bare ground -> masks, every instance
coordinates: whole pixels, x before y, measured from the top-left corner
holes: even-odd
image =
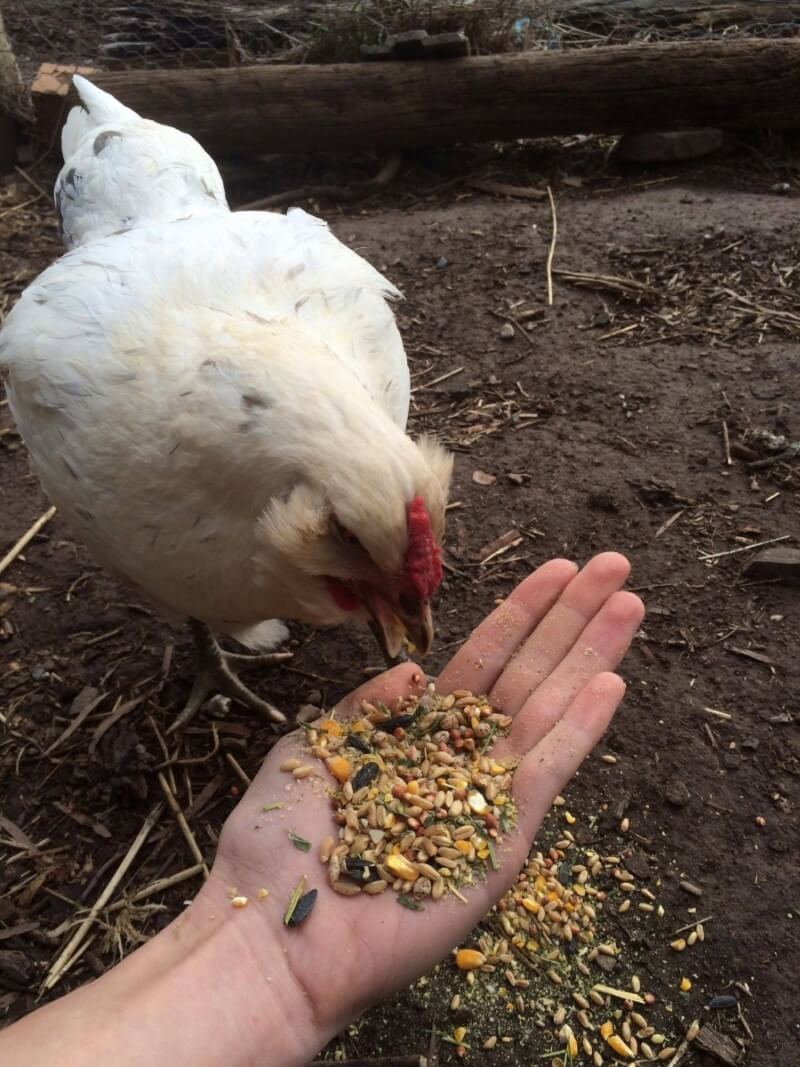
[[[602,929],[622,950],[610,983],[626,988],[634,972],[657,998],[648,1015],[673,1045],[695,1017],[732,1037],[753,1067],[794,1062],[797,1046],[796,977],[800,956],[797,888],[800,610],[797,587],[744,574],[754,543],[779,537],[798,547],[798,459],[784,458],[771,436],[800,438],[796,359],[800,321],[796,170],[749,152],[686,169],[626,171],[604,163],[596,145],[415,157],[399,183],[362,206],[324,210],[340,236],[386,272],[407,294],[399,314],[415,377],[412,429],[437,431],[458,453],[434,669],[528,569],[558,553],[583,561],[599,549],[620,549],[633,560],[632,583],[650,610],[625,667],[629,694],[602,750],[618,762],[590,758],[566,796],[577,850],[592,847],[637,867],[637,902],[644,886],[664,908],[664,916],[620,915],[612,879]],[[40,983],[86,908],[95,901],[161,794],[156,771],[169,762],[177,797],[205,859],[211,860],[220,826],[243,790],[234,762],[252,774],[272,739],[242,708],[199,720],[165,748],[162,735],[191,680],[190,644],[100,572],[56,516],[0,579],[0,1020],[10,1021],[34,1008]],[[552,1008],[569,996],[529,962],[514,971],[532,983],[523,996],[498,973],[480,975],[472,988],[447,960],[428,978],[373,1011],[330,1046],[352,1056],[426,1052],[437,1034],[441,1063],[455,1061],[454,1025],[467,1026],[470,1063],[527,1064],[555,1051]],[[292,627],[292,663],[263,676],[258,688],[287,710],[311,700],[329,703],[361,681],[376,652],[366,635]],[[165,924],[197,886],[196,878],[101,916],[87,949],[50,995],[57,995],[97,975]],[[7,239],[0,266],[7,304],[57,250],[46,203],[19,177],[0,202],[0,221]],[[46,508],[7,412],[0,407],[0,552],[8,549]],[[164,813],[113,900],[122,900],[195,862],[171,815]],[[492,197],[463,184],[468,175],[554,189],[559,224],[553,306],[546,305],[544,265],[552,233],[549,202]],[[669,945],[679,928],[705,918],[706,939],[677,954]],[[563,809],[555,809],[537,845],[548,849],[564,832]],[[707,1005],[721,993],[735,996],[735,1006],[717,1011]],[[679,887],[686,879],[702,890],[698,898]],[[493,1033],[501,1039],[491,1052],[480,1047]],[[496,479],[486,486],[473,480],[475,470]]]

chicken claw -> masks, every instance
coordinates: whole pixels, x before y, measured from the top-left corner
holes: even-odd
[[[286,716],[270,703],[260,698],[242,683],[235,672],[235,666],[244,669],[283,662],[293,657],[291,652],[278,652],[256,655],[229,653],[222,650],[208,626],[191,618],[190,626],[197,653],[197,670],[191,693],[186,704],[165,733],[172,734],[188,723],[194,716],[211,693],[219,693],[237,700],[274,723],[286,723]]]

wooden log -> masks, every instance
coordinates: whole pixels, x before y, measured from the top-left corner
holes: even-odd
[[[619,133],[640,129],[667,129],[714,126],[724,128],[794,128],[800,121],[800,40],[757,41],[689,42],[602,47],[565,53],[541,52],[412,63],[263,66],[216,70],[125,71],[97,75],[96,83],[142,114],[190,132],[213,154],[300,152],[357,148],[400,148],[584,133]]]
[[[800,4],[786,0],[614,0],[610,3],[606,0],[556,0],[552,15],[554,22],[606,35],[620,29],[689,31],[714,30],[718,32],[732,26],[768,25],[773,26],[794,24],[800,17]]]
[[[762,550],[745,566],[745,572],[750,578],[776,580],[800,585],[800,549],[781,546]]]

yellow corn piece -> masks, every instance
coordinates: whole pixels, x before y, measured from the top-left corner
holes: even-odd
[[[500,764],[495,763],[490,765],[490,774],[493,776],[499,776],[507,772],[505,770]]]
[[[478,790],[472,789],[467,796],[467,802],[471,810],[477,814],[484,814],[488,809],[488,804],[484,795]]]
[[[576,817],[569,812],[570,811],[565,811],[564,816],[566,822],[570,825],[576,824]]]
[[[570,1033],[567,1043],[567,1050],[568,1056],[572,1059],[576,1058],[578,1053],[578,1044],[574,1034]]]
[[[341,724],[331,719],[325,719],[320,724],[319,728],[321,731],[337,737],[341,736],[343,731]]]
[[[411,779],[408,783],[406,789],[407,792],[415,795],[419,793],[419,783],[415,780]]]
[[[683,977],[680,982],[680,990],[684,992],[688,992],[692,988],[692,984],[691,980],[687,977]]]
[[[606,1021],[601,1025],[600,1029],[600,1033],[601,1037],[606,1041],[613,1031],[613,1023],[610,1021]]]
[[[416,881],[419,876],[418,872],[414,866],[400,854],[392,854],[385,860],[385,866],[395,875],[405,881]]]
[[[534,899],[527,897],[522,899],[522,905],[526,911],[532,914],[538,914],[541,909],[541,905]]]
[[[634,1054],[630,1048],[618,1034],[612,1034],[606,1039],[607,1043],[617,1056],[627,1059],[633,1058]]]
[[[683,951],[686,947],[687,941],[682,938],[678,938],[670,943],[670,947],[674,950],[679,952]]]
[[[465,1026],[459,1026],[454,1029],[453,1034],[454,1039],[458,1044],[462,1043],[466,1035],[467,1030]]]
[[[460,852],[465,855],[469,853],[472,847],[470,840],[456,840],[454,843],[454,847]]]
[[[480,951],[472,949],[459,949],[456,955],[456,964],[459,969],[466,971],[474,970],[482,966],[486,962],[486,958]]]
[[[334,756],[326,759],[325,762],[327,767],[330,772],[339,782],[344,783],[350,778],[351,770],[351,766],[348,760],[341,756]]]

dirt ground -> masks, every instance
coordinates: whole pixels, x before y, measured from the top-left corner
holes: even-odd
[[[800,949],[797,845],[800,840],[800,605],[796,586],[745,575],[757,541],[800,547],[798,454],[777,458],[800,434],[796,352],[800,333],[800,243],[797,226],[800,160],[763,145],[687,167],[628,168],[605,159],[605,143],[576,141],[565,145],[415,156],[385,194],[345,209],[320,206],[339,236],[385,271],[406,293],[398,314],[414,373],[413,430],[438,432],[457,453],[437,642],[430,668],[438,668],[476,622],[534,566],[557,554],[584,561],[597,550],[619,549],[633,560],[632,586],[648,603],[648,616],[624,666],[629,694],[601,750],[584,767],[566,795],[577,845],[621,856],[665,912],[647,923],[608,906],[604,929],[622,946],[617,971],[604,980],[625,988],[634,971],[654,996],[653,1019],[674,1047],[694,1018],[731,1037],[751,1067],[797,1062]],[[165,750],[163,732],[190,685],[190,642],[98,570],[56,515],[0,578],[0,1018],[9,1022],[35,1007],[38,987],[79,919],[98,896],[161,795],[156,771],[170,759],[178,795],[204,857],[210,861],[220,827],[243,790],[236,764],[252,775],[270,742],[270,732],[241,708],[201,718]],[[481,974],[472,988],[447,960],[422,982],[375,1009],[329,1046],[326,1056],[427,1053],[433,1031],[442,1064],[458,1061],[449,1037],[458,1022],[468,1027],[466,1062],[506,1065],[556,1058],[546,1004],[518,1004],[495,974]],[[377,655],[368,635],[292,628],[293,661],[260,677],[257,688],[285,710],[310,702],[330,703],[360,682]],[[198,886],[197,877],[124,908],[103,912],[88,947],[46,1000],[94,977],[164,925]],[[58,250],[45,201],[20,177],[0,200],[0,221],[7,238],[0,265],[7,305]],[[47,508],[5,407],[0,409],[0,554],[8,549]],[[164,812],[112,902],[195,863],[175,821]],[[553,190],[558,222],[551,307],[546,302],[545,264],[552,233],[549,201],[496,197],[468,186],[471,176]],[[702,919],[706,936],[681,953],[669,948],[678,930]],[[545,849],[563,834],[563,811],[555,808],[538,842]],[[726,1009],[708,1007],[721,994],[734,998]],[[249,188],[234,181],[234,197],[247,200]],[[480,1047],[492,1033],[502,1036],[492,1051]],[[707,1062],[691,1049],[682,1064]]]

